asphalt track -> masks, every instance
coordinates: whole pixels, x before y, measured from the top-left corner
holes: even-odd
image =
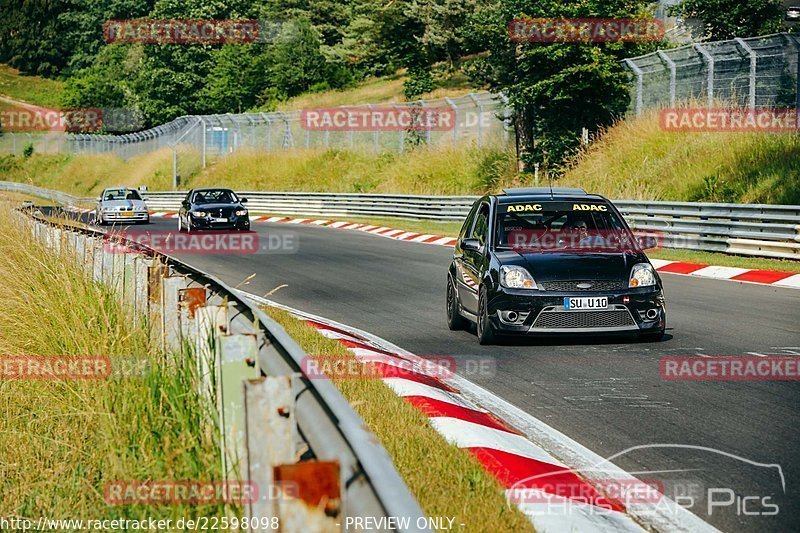
[[[606,458],[638,445],[669,444],[677,446],[635,449],[612,459],[616,464],[640,478],[660,482],[668,495],[693,497],[692,511],[723,531],[800,531],[800,381],[668,381],[661,378],[660,359],[664,356],[800,355],[800,290],[663,274],[668,304],[668,335],[662,343],[643,343],[624,338],[513,340],[497,346],[479,346],[473,333],[448,331],[445,321],[444,302],[447,269],[452,253],[450,248],[391,240],[358,232],[316,227],[260,223],[252,226],[264,243],[269,235],[290,233],[299,239],[296,253],[241,255],[178,255],[184,260],[235,285],[256,274],[242,289],[261,295],[287,284],[269,297],[275,301],[366,330],[419,355],[453,356],[460,373]],[[148,231],[175,229],[175,219],[153,219]],[[707,509],[709,489],[715,489],[715,501],[729,500],[731,490],[735,492],[732,504]],[[774,503],[780,507],[776,516],[745,516],[746,512],[772,513]],[[680,448],[685,445],[706,447],[711,450]],[[752,463],[779,465],[780,469]],[[784,492],[779,471],[785,478]]]

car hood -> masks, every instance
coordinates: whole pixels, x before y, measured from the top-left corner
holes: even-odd
[[[127,208],[132,206],[135,209],[146,209],[146,203],[142,200],[105,200],[101,202],[101,207],[110,208],[108,207],[114,208],[123,207]]]
[[[606,253],[545,252],[533,252],[499,251],[496,256],[501,265],[516,265],[525,267],[537,282],[559,280],[627,280],[632,266],[637,263],[648,261],[643,252]]]
[[[192,210],[201,211],[208,211],[221,209],[223,210],[242,209],[242,205],[239,203],[210,203],[206,204],[192,204]]]

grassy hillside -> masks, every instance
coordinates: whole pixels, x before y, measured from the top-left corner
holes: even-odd
[[[182,177],[180,188],[215,185],[227,186],[240,190],[275,190],[439,194],[478,194],[516,183],[513,154],[494,148],[420,149],[400,154],[389,153],[377,155],[335,150],[299,150],[281,153],[239,152],[201,171],[199,156],[189,151],[179,156],[179,173]],[[125,161],[110,155],[58,155],[36,154],[29,158],[18,156],[0,157],[0,175],[6,180],[23,182],[64,191],[79,196],[92,196],[111,185],[148,186],[150,190],[169,190],[172,185],[172,151],[166,149],[147,156],[142,156]]]
[[[63,86],[62,82],[34,76],[21,75],[19,71],[6,65],[0,64],[0,96],[5,96],[12,99],[26,102],[45,107],[59,107]]]
[[[405,73],[401,71],[394,75],[380,78],[368,78],[354,87],[344,90],[333,90],[309,93],[295,97],[278,106],[280,110],[291,110],[348,105],[374,104],[402,102],[406,100],[403,94],[403,84],[406,79]],[[421,95],[420,99],[434,99],[446,97],[456,98],[472,91],[480,90],[470,84],[466,76],[460,71],[454,74],[444,72],[435,77],[434,82],[435,87],[433,91]]]
[[[796,135],[763,133],[689,133],[664,131],[660,128],[657,113],[651,113],[639,118],[618,123],[596,142],[576,162],[572,169],[558,183],[564,186],[577,186],[618,199],[631,199],[791,204],[800,204],[800,137]]]

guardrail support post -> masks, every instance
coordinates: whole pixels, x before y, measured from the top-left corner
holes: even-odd
[[[93,279],[97,282],[102,282],[104,275],[104,240],[101,238],[97,238],[93,240]]]
[[[162,279],[162,321],[164,345],[165,350],[169,353],[177,352],[181,349],[182,336],[181,332],[179,291],[186,287],[187,280],[185,276],[181,276],[173,275]]]
[[[217,397],[220,423],[221,463],[223,480],[238,479],[241,471],[242,461],[246,454],[245,427],[245,416],[242,392],[243,380],[259,379],[260,373],[256,365],[258,350],[257,336],[255,332],[251,334],[220,335],[220,361],[216,383],[218,388]]]
[[[210,398],[216,391],[213,386],[219,354],[219,335],[228,332],[228,309],[224,306],[212,306],[197,307],[195,318],[196,331],[195,338],[195,351],[198,373],[198,388],[201,395]]]
[[[273,497],[275,489],[273,467],[282,464],[295,463],[297,453],[295,441],[296,427],[293,385],[293,379],[289,375],[244,381],[242,387],[244,408],[247,452],[243,475],[244,480],[258,487],[258,499],[247,507],[249,516],[257,521],[259,517],[277,517],[277,505]]]

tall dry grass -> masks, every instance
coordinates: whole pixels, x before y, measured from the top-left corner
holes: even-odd
[[[120,301],[107,287],[88,280],[69,255],[56,256],[31,237],[30,232],[11,216],[8,203],[0,205],[0,331],[0,356],[108,356],[116,369],[133,358],[144,365],[144,373],[130,372],[104,379],[82,380],[24,379],[0,379],[0,516],[96,519],[197,516],[226,514],[226,506],[148,505],[109,506],[104,500],[104,487],[109,481],[182,480],[206,480],[218,478],[218,448],[211,408],[193,392],[193,367],[188,357],[177,357],[178,365],[167,371],[159,364],[164,356],[150,343],[148,333],[142,326],[133,327]]]

